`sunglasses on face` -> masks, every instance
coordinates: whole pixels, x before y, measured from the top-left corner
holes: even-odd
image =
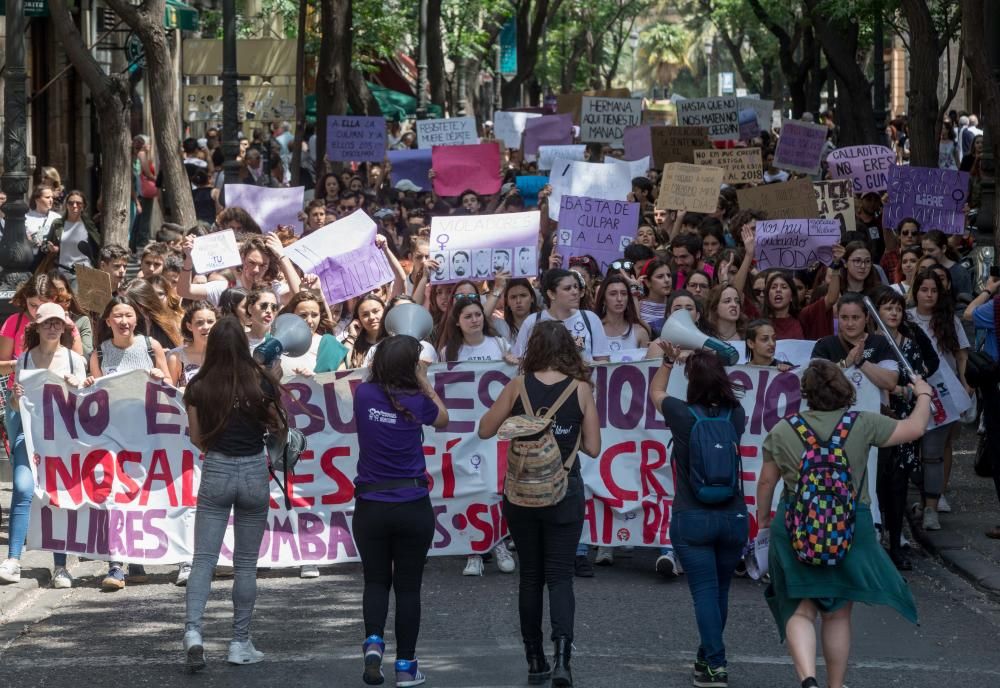
[[[919,235],[920,232],[915,230],[902,230],[900,233],[901,236],[915,236]]]
[[[475,293],[467,294],[464,293],[460,294],[454,294],[453,299],[456,303],[465,302],[469,302],[480,303],[480,295]]]
[[[271,311],[277,313],[280,307],[276,304],[270,303],[258,303],[257,306],[260,311],[265,312]]]
[[[759,297],[764,295],[765,291],[764,289],[753,289],[753,293],[754,295]]]
[[[610,264],[610,268],[614,270],[619,270],[632,271],[634,267],[634,263],[631,261],[619,261],[615,260]]]

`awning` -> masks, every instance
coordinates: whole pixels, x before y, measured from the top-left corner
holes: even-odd
[[[166,0],[166,5],[164,15],[164,27],[170,29],[179,29],[185,31],[195,31],[199,30],[199,14],[198,10],[191,6],[186,4],[180,0]]]

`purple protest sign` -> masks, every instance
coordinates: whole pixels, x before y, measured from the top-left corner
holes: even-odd
[[[783,220],[761,220],[756,222],[756,239],[754,255],[759,270],[763,271],[772,268],[793,269],[804,269],[817,263],[830,264],[833,260],[832,246],[841,239],[841,222],[837,219],[785,219]]]
[[[883,212],[882,227],[895,228],[903,218],[911,217],[917,219],[924,231],[939,229],[947,234],[962,234],[965,228],[965,218],[964,207],[968,201],[970,173],[952,170],[891,165],[888,175],[888,191],[889,201]]]
[[[648,156],[650,160],[653,160],[650,125],[644,125],[636,127],[630,127],[625,130],[623,137],[625,154],[623,159],[629,161],[636,161]]]
[[[566,195],[560,199],[559,223],[556,240],[558,253],[563,259],[563,267],[567,267],[570,256],[592,255],[599,263],[602,273],[606,272],[610,263],[621,258],[624,250],[634,239],[639,223],[639,204],[635,203]]]
[[[775,167],[791,171],[814,175],[819,173],[821,158],[828,131],[827,126],[793,120],[785,120],[782,125],[780,137],[775,152],[774,163]]]
[[[327,120],[327,157],[333,161],[382,162],[385,156],[386,140],[385,118],[378,116],[350,116],[328,115]]]
[[[276,231],[279,225],[291,226],[296,236],[302,236],[303,224],[298,215],[303,210],[304,194],[304,187],[280,188],[272,188],[241,184],[228,184],[225,188],[226,207],[241,207],[257,222],[264,234]]]
[[[450,283],[471,279],[476,280],[491,279],[495,272],[508,272],[514,277],[530,277],[538,274],[537,250],[540,214],[537,210],[528,212],[472,216],[436,216],[431,220],[430,256],[440,267],[430,275],[433,283]]]
[[[888,186],[888,175],[890,167],[895,163],[896,157],[894,152],[885,146],[864,145],[834,149],[827,157],[830,174],[833,179],[851,179],[854,194],[863,195],[864,193],[885,191]]]
[[[525,122],[523,152],[527,155],[537,155],[539,145],[568,145],[573,143],[573,118],[571,114],[562,114],[558,115],[549,115],[530,119]]]
[[[432,185],[428,175],[432,164],[432,151],[428,149],[408,149],[404,150],[390,150],[387,155],[391,165],[390,180],[395,189],[402,180],[407,180],[415,186],[417,191],[429,191]]]

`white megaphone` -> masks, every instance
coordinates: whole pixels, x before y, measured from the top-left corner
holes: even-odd
[[[301,356],[309,350],[312,342],[312,333],[309,327],[301,317],[292,313],[286,313],[276,317],[272,330],[272,336],[256,347],[253,353],[254,359],[266,367],[270,367],[284,352],[290,356]]]
[[[414,303],[401,303],[392,307],[384,318],[385,329],[391,335],[407,335],[419,340],[424,340],[429,337],[433,329],[433,320],[429,312],[423,307]]]
[[[682,309],[672,313],[663,326],[659,337],[681,348],[697,350],[708,349],[715,352],[725,365],[735,365],[739,359],[738,351],[726,342],[707,335],[699,330],[696,326],[689,311]]]

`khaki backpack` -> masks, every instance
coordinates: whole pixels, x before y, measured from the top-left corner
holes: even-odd
[[[525,507],[544,507],[558,504],[566,494],[568,474],[576,458],[580,443],[579,434],[572,453],[564,464],[552,428],[554,415],[571,396],[576,393],[579,381],[573,380],[550,408],[534,411],[527,395],[523,376],[514,379],[519,386],[519,397],[525,410],[524,414],[508,418],[501,426],[498,432],[499,439],[510,441],[507,451],[507,468],[503,492],[510,503]]]

